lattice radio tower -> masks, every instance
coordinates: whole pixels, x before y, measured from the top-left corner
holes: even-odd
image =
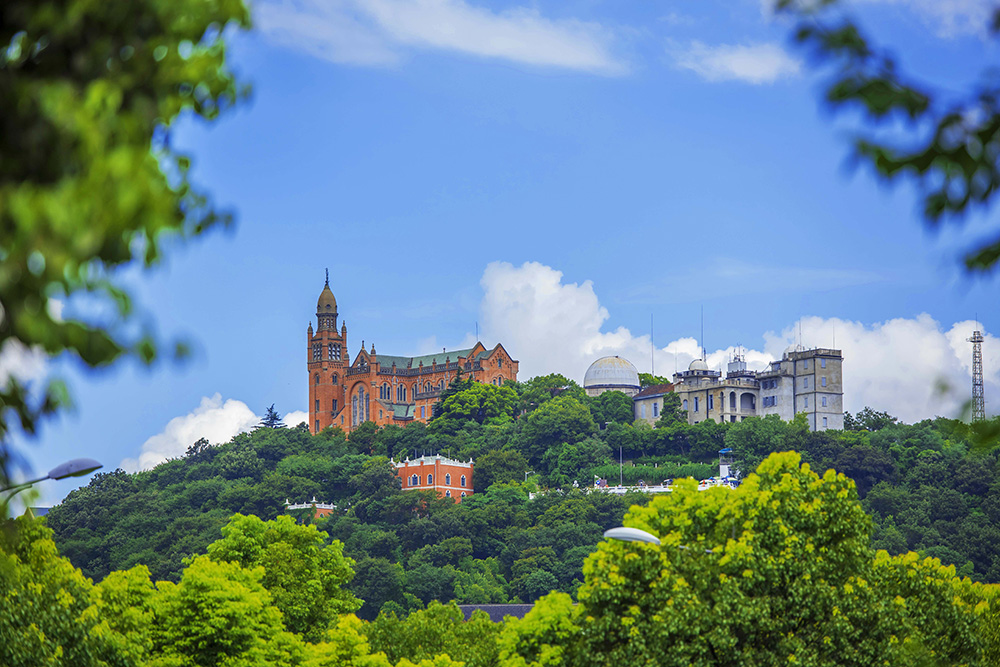
[[[982,353],[981,346],[984,339],[980,330],[974,330],[972,337],[966,340],[973,343],[973,358],[972,375],[973,379],[972,390],[972,419],[973,423],[985,420],[985,404],[984,397],[983,376]]]

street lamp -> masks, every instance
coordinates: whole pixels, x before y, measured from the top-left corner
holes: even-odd
[[[608,539],[612,539],[629,542],[646,542],[660,546],[661,542],[659,538],[647,532],[640,529],[627,527],[615,527],[604,532],[604,537]],[[684,545],[675,545],[677,549],[688,551],[692,548]],[[708,554],[714,553],[713,549],[704,549],[704,552]]]
[[[11,497],[19,491],[32,485],[38,482],[50,479],[55,480],[59,480],[71,477],[78,477],[86,475],[103,467],[98,461],[88,458],[79,458],[61,464],[50,470],[46,476],[10,486],[0,489],[0,493],[12,491]]]
[[[613,539],[621,541],[634,542],[645,542],[654,544],[658,546],[661,544],[659,538],[647,532],[640,529],[627,527],[615,527],[604,532],[603,536],[607,539]]]

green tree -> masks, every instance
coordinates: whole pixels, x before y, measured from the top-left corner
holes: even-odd
[[[59,556],[50,531],[42,521],[21,517],[13,521],[6,521],[0,528],[0,664],[34,666],[59,664],[89,666],[114,664],[138,665],[142,649],[131,642],[129,636],[120,634],[112,627],[102,625],[98,614],[91,608],[94,592],[92,583],[66,559]]]
[[[990,588],[955,578],[955,569],[910,554],[896,558],[869,548],[870,521],[864,514],[849,479],[830,470],[821,479],[793,453],[772,454],[738,489],[699,492],[694,482],[680,481],[674,491],[630,511],[624,523],[657,535],[662,544],[603,542],[584,565],[585,583],[578,592],[579,606],[571,607],[566,596],[547,596],[522,620],[508,624],[501,640],[501,664],[506,666],[556,664],[645,664],[668,665],[792,664],[833,665],[914,664],[986,664],[997,651],[997,594]]]
[[[597,427],[589,410],[582,402],[571,395],[560,395],[547,402],[526,416],[522,432],[525,439],[525,452],[533,464],[540,462],[548,448],[563,443],[575,443],[596,432]]]
[[[276,429],[285,428],[286,426],[282,420],[281,416],[275,409],[273,404],[267,408],[265,415],[257,427],[260,428],[269,428]]]
[[[222,530],[223,538],[208,546],[208,556],[215,561],[230,561],[248,569],[263,567],[263,573],[260,582],[270,593],[277,608],[281,611],[286,629],[301,635],[308,641],[317,642],[330,623],[340,614],[356,611],[362,604],[345,588],[354,575],[354,561],[344,556],[342,544],[337,540],[326,546],[327,534],[312,526],[297,525],[290,516],[279,516],[276,520],[266,522],[256,517],[236,514]]]
[[[282,614],[272,603],[272,597],[260,582],[264,568],[246,569],[235,562],[216,562],[205,556],[197,556],[186,567],[179,583],[159,582],[152,604],[154,612],[153,657],[162,660],[153,664],[212,666],[223,664],[250,665],[254,664],[285,665],[294,664],[293,656],[302,657],[304,649],[299,638],[282,630]]]
[[[898,422],[898,419],[885,412],[876,411],[871,408],[866,406],[856,416],[852,416],[849,412],[845,412],[845,419],[844,430],[857,431],[865,431],[874,432],[888,427]]]
[[[678,424],[687,424],[687,413],[682,407],[682,402],[679,395],[672,392],[667,394],[663,398],[663,403],[660,416],[656,423],[656,428],[669,427]]]
[[[455,429],[464,421],[474,421],[480,424],[498,424],[511,420],[515,415],[518,397],[515,391],[510,387],[505,385],[499,386],[467,380],[463,382],[455,381],[451,383],[448,390],[454,390],[435,404],[434,418],[427,427],[432,431],[436,428]]]
[[[560,374],[555,373],[543,376],[536,376],[516,386],[520,398],[519,411],[528,413],[532,412],[556,396],[566,395],[571,396],[581,402],[585,400],[586,396],[585,390],[575,382]]]
[[[642,388],[658,385],[667,385],[671,384],[671,380],[668,378],[640,372],[639,374],[640,384]]]
[[[425,660],[444,654],[457,661],[465,662],[466,667],[490,667],[496,664],[499,626],[491,622],[485,613],[476,611],[467,622],[457,605],[431,602],[426,609],[412,612],[405,619],[400,619],[393,613],[382,613],[367,629],[367,636],[373,651],[382,652],[393,662],[404,659],[413,660]]]
[[[590,409],[595,422],[601,426],[610,423],[622,423],[629,424],[634,421],[634,403],[631,397],[621,391],[607,391],[595,397],[587,397],[585,403]]]
[[[0,299],[0,350],[9,346],[40,349],[52,356],[67,352],[91,367],[106,366],[126,354],[150,364],[158,351],[152,331],[137,324],[122,268],[131,265],[150,267],[158,262],[165,243],[192,237],[231,218],[218,210],[189,180],[190,158],[173,147],[172,126],[179,114],[191,114],[209,122],[235,103],[241,91],[226,61],[225,38],[236,28],[249,26],[250,14],[241,0],[140,0],[125,7],[71,0],[57,10],[30,0],[5,1],[0,24],[0,108],[4,109],[4,130],[0,135],[0,153],[6,157],[0,170]],[[64,385],[53,380],[39,397],[23,381],[12,375],[0,389],[0,486],[7,479],[11,428],[16,421],[25,433],[34,433],[38,419],[68,403]],[[66,309],[58,316],[58,304],[85,292],[119,316],[113,325],[94,324]]]
[[[526,472],[528,472],[528,462],[520,452],[510,449],[488,452],[475,461],[473,480],[474,490],[478,493],[483,493],[494,483],[524,482]]]
[[[855,156],[872,167],[877,175],[887,181],[914,180],[922,193],[924,218],[934,226],[947,219],[959,219],[972,208],[990,205],[1000,183],[1000,84],[989,69],[984,69],[979,83],[960,92],[936,89],[905,74],[889,51],[876,45],[846,13],[837,10],[840,4],[834,0],[775,0],[776,9],[795,18],[794,39],[817,55],[818,62],[835,64],[836,72],[826,89],[825,100],[834,109],[860,110],[865,123],[887,128],[884,134],[868,132],[854,140]],[[966,268],[979,271],[991,269],[1000,259],[1000,234],[977,244],[965,255]],[[1000,25],[1000,9],[995,9],[989,30],[995,36]],[[907,122],[882,123],[886,120]]]

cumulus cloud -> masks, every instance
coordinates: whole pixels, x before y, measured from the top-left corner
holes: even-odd
[[[956,416],[971,392],[971,344],[966,341],[975,325],[967,321],[944,326],[925,314],[911,319],[900,318],[872,324],[805,316],[779,332],[767,331],[756,348],[742,350],[751,369],[762,370],[771,360],[780,359],[785,348],[800,338],[806,347],[836,347],[844,353],[845,407],[853,413],[868,405],[910,422],[934,416]],[[501,341],[520,362],[519,376],[523,379],[542,374],[559,372],[580,383],[589,364],[601,356],[618,355],[630,359],[640,371],[650,371],[651,344],[649,335],[635,335],[625,327],[608,328],[609,312],[600,303],[592,282],[566,283],[560,271],[534,261],[517,266],[498,261],[487,266],[481,280],[484,295],[481,306],[484,340]],[[669,376],[676,369],[685,369],[700,353],[698,342],[692,338],[681,338],[654,350],[656,373]],[[988,333],[983,347],[987,397],[1000,395],[1000,340]],[[711,368],[723,369],[736,349],[729,347],[709,351],[706,358]],[[987,413],[997,412],[987,402]]]
[[[682,69],[691,70],[709,82],[738,81],[754,84],[769,84],[781,79],[797,75],[801,69],[800,62],[788,54],[777,43],[764,43],[740,45],[731,45],[723,44],[712,46],[697,41],[693,41],[685,47],[671,49],[676,66]]]
[[[39,346],[27,346],[15,339],[8,339],[0,349],[0,385],[5,385],[12,376],[21,382],[26,383],[44,376],[47,366],[47,356]]]
[[[257,7],[256,18],[265,36],[275,42],[333,62],[371,66],[390,65],[399,61],[407,50],[412,48],[448,51],[524,64],[604,74],[620,74],[625,67],[611,52],[613,36],[609,30],[593,22],[548,19],[532,8],[514,8],[500,13],[473,6],[463,0],[267,0]]]
[[[261,420],[244,402],[233,399],[224,400],[217,392],[213,397],[203,397],[198,407],[188,414],[171,419],[162,431],[146,440],[138,458],[125,458],[120,465],[127,472],[150,469],[166,460],[183,456],[189,446],[202,437],[214,444],[226,442],[239,433],[251,430]]]
[[[294,427],[304,422],[308,424],[309,416],[307,412],[301,411],[292,411],[285,414],[282,419],[283,423],[290,427]]]

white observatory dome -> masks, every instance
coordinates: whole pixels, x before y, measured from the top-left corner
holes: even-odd
[[[688,371],[708,371],[709,367],[704,359],[695,359],[690,363]]]
[[[628,360],[617,356],[607,356],[599,359],[592,363],[586,372],[583,384],[588,396],[596,396],[606,391],[614,390],[623,392],[631,396],[638,392],[640,388],[640,382],[637,370]]]

